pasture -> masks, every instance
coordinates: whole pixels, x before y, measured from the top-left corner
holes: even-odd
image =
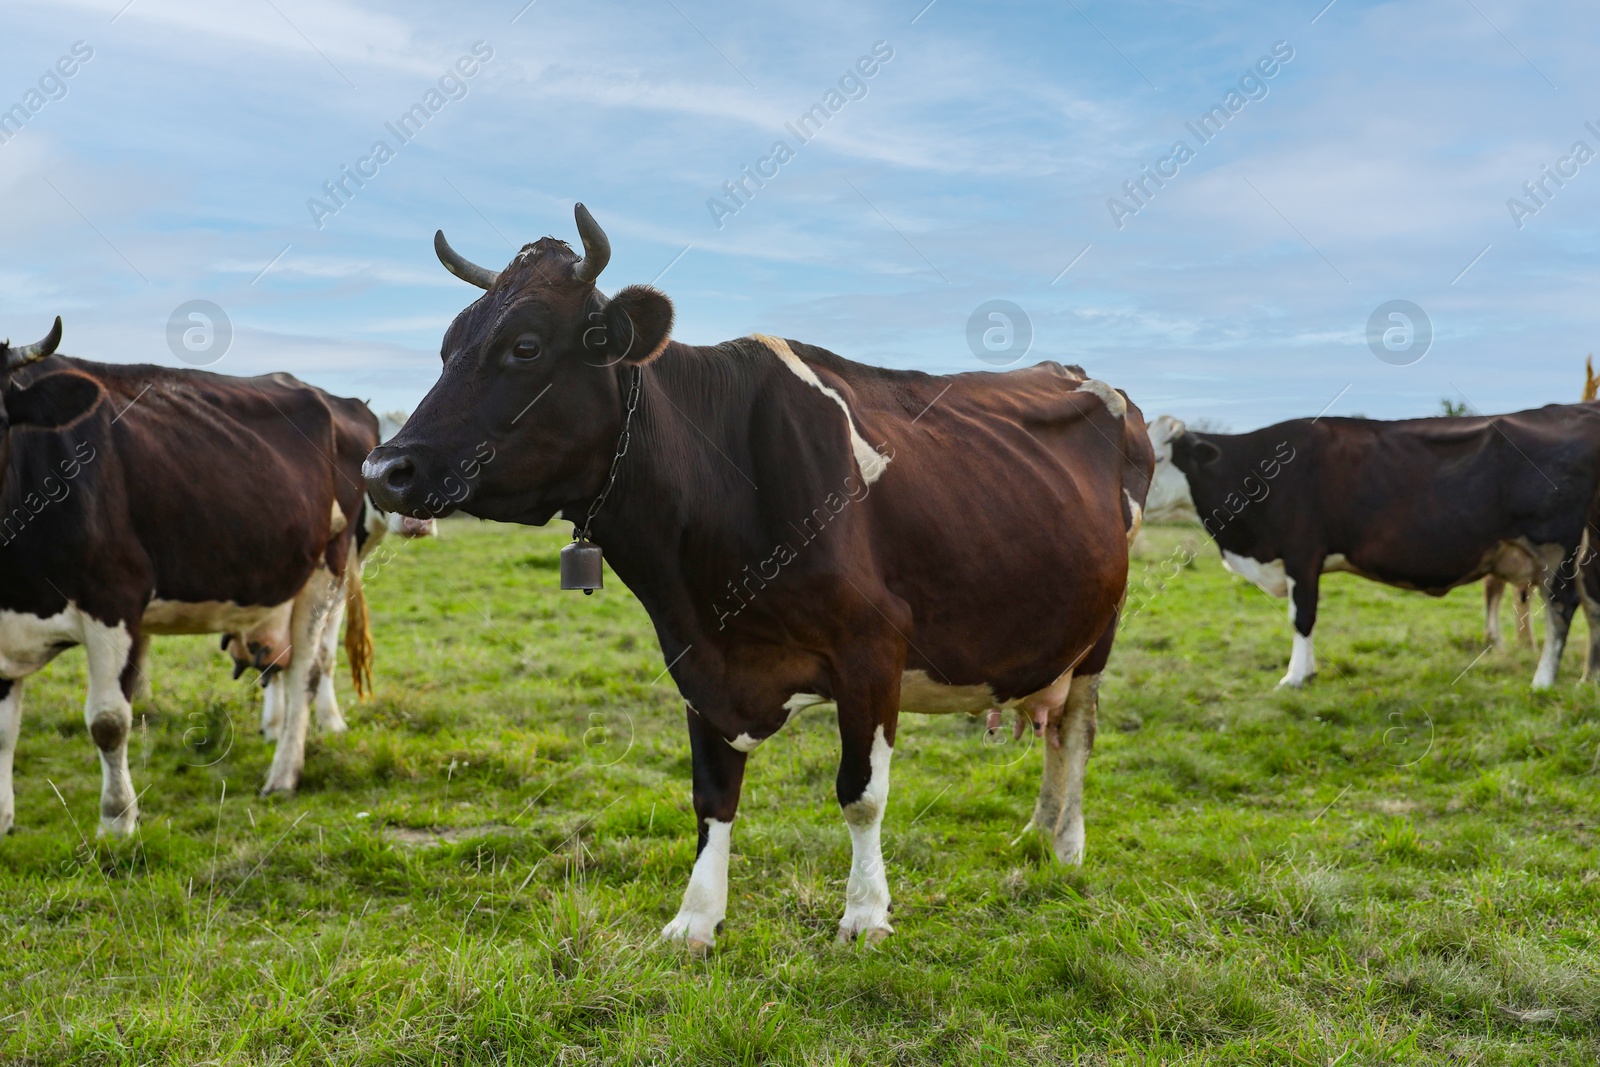
[[[298,797],[258,800],[271,749],[257,734],[258,689],[230,679],[214,637],[156,638],[149,663],[154,693],[136,705],[130,756],[144,819],[131,842],[95,841],[98,762],[81,717],[83,652],[73,649],[27,683],[17,767],[17,828],[0,847],[0,1060],[15,1064],[270,1063],[775,1063],[1594,1064],[1600,1048],[1600,698],[1580,685],[1582,623],[1552,694],[1530,695],[1531,650],[1482,653],[1480,585],[1437,600],[1328,575],[1316,640],[1323,673],[1303,692],[1275,691],[1290,647],[1284,606],[1227,574],[1196,528],[1146,530],[1132,582],[1148,590],[1111,658],[1085,797],[1089,850],[1082,870],[1062,869],[1035,839],[1017,841],[1037,790],[1041,753],[1027,741],[990,744],[978,720],[903,718],[884,841],[898,933],[877,950],[833,944],[851,851],[832,792],[838,746],[829,708],[810,711],[753,756],[733,841],[728,922],[708,959],[657,945],[656,932],[674,914],[695,853],[684,717],[644,612],[615,579],[592,599],[555,589],[566,524],[536,531],[452,519],[440,540],[394,545],[367,574],[377,644],[376,697],[361,705],[339,679],[350,733],[312,739]]]

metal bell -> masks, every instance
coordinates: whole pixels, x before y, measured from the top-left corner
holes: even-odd
[[[603,588],[602,548],[590,541],[574,540],[560,551],[560,588],[564,590],[581,590],[587,595],[592,595],[594,590]]]

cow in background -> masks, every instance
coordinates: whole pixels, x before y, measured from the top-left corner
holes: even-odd
[[[0,645],[0,771],[0,829],[14,823],[11,756],[20,726],[21,681],[70,646],[85,646],[89,678],[84,718],[102,762],[101,833],[127,834],[135,827],[139,807],[126,760],[133,696],[150,635],[230,632],[250,634],[281,619],[294,646],[318,648],[345,594],[364,494],[359,464],[377,441],[376,420],[359,401],[338,399],[282,373],[247,379],[143,365],[112,365],[51,355],[15,384],[19,394],[79,392],[91,398],[80,417],[51,431],[14,435],[0,501]],[[316,656],[296,657],[284,671],[288,708],[263,793],[294,791],[303,763],[311,697],[317,692]],[[71,467],[63,492],[49,488]],[[341,436],[340,426],[357,426],[359,433]],[[30,502],[49,493],[45,507]]]
[[[1491,574],[1515,581],[1531,559],[1547,605],[1546,640],[1532,687],[1543,690],[1553,685],[1573,615],[1582,599],[1592,635],[1585,676],[1600,670],[1600,566],[1584,547],[1586,530],[1600,528],[1600,407],[1572,403],[1492,417],[1450,417],[1392,421],[1332,417],[1292,420],[1239,436],[1180,431],[1171,440],[1173,465],[1186,477],[1194,501],[1227,566],[1273,596],[1289,598],[1294,637],[1289,669],[1280,684],[1300,687],[1316,670],[1312,634],[1317,615],[1320,574],[1337,570],[1436,595]]]
[[[1538,580],[1539,566],[1533,557],[1509,547],[1496,572],[1484,578],[1486,641],[1498,650],[1505,647],[1500,618],[1500,607],[1509,585],[1511,591],[1517,643],[1531,649],[1535,644],[1532,622],[1533,589]],[[1145,516],[1147,522],[1156,523],[1200,522],[1186,479],[1172,464],[1171,440],[1185,429],[1185,424],[1172,415],[1161,415],[1149,424],[1149,433],[1156,460]],[[1586,361],[1585,381],[1580,401],[1593,402],[1600,391],[1600,376],[1595,375],[1591,354]]]

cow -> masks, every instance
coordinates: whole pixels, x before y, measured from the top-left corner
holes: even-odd
[[[1170,415],[1161,415],[1150,423],[1149,431],[1156,458],[1156,464],[1145,515],[1145,522],[1201,523],[1190,494],[1187,479],[1172,463],[1172,438],[1186,429],[1185,423]],[[1485,640],[1494,648],[1503,649],[1505,644],[1500,623],[1500,606],[1509,584],[1511,589],[1517,637],[1520,643],[1530,648],[1534,645],[1531,617],[1531,594],[1537,571],[1533,559],[1524,553],[1521,557],[1509,553],[1502,562],[1501,571],[1514,576],[1509,580],[1494,573],[1485,578]]]
[[[281,622],[295,647],[316,648],[343,595],[364,491],[359,465],[377,441],[376,420],[361,402],[331,396],[282,373],[247,379],[146,365],[113,365],[54,355],[36,365],[17,392],[74,389],[92,398],[79,418],[50,432],[14,435],[0,503],[0,748],[0,830],[9,830],[15,818],[10,755],[19,730],[22,681],[68,647],[85,646],[89,687],[83,716],[103,765],[99,832],[125,836],[137,825],[138,801],[126,764],[132,702],[150,635],[193,633],[254,633]],[[302,656],[284,669],[288,710],[262,793],[293,792],[302,769],[310,699],[319,690],[318,656]],[[39,508],[29,501],[43,493],[49,497]]]
[[[706,951],[726,913],[730,837],[748,756],[806,706],[834,704],[842,748],[835,787],[854,852],[838,937],[876,942],[891,933],[889,888],[879,845],[899,713],[1017,712],[1045,739],[1042,782],[1033,820],[1063,862],[1080,863],[1085,845],[1081,789],[1095,730],[1099,682],[1109,655],[1153,462],[1140,411],[1117,389],[1051,362],[1011,372],[940,376],[860,365],[812,345],[760,334],[707,347],[672,341],[673,304],[653,287],[632,284],[607,299],[595,285],[611,246],[583,205],[574,208],[583,255],[551,236],[527,245],[499,272],[468,262],[437,233],[434,247],[447,270],[487,291],[457,316],[443,337],[441,375],[398,435],[374,451],[364,467],[371,496],[384,508],[415,516],[458,510],[484,518],[541,526],[558,514],[575,520],[580,554],[599,547],[648,613],[687,710],[698,852],[680,908],[662,935]]]
[[[1436,596],[1491,575],[1513,582],[1532,576],[1546,600],[1546,640],[1532,684],[1537,691],[1553,686],[1570,624],[1581,599],[1592,633],[1585,676],[1600,670],[1600,574],[1584,535],[1595,528],[1600,480],[1600,406],[1570,403],[1497,416],[1424,418],[1396,421],[1324,417],[1292,420],[1240,435],[1202,433],[1179,428],[1171,439],[1171,462],[1185,477],[1199,514],[1228,568],[1275,597],[1288,597],[1294,633],[1289,668],[1279,684],[1299,688],[1316,672],[1313,642],[1320,574],[1339,570]]]

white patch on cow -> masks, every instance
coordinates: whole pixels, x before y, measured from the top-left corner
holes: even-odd
[[[846,890],[846,905],[839,929],[839,939],[847,942],[860,934],[870,941],[880,940],[894,931],[888,920],[890,899],[881,850],[881,829],[889,792],[889,770],[892,751],[880,724],[876,730],[869,758],[871,772],[869,780],[860,798],[842,808],[852,838],[852,864]]]
[[[729,742],[730,746],[741,753],[748,753],[753,751],[761,745],[766,738],[758,739],[747,733],[741,733],[739,736]]]
[[[12,682],[5,698],[0,700],[0,835],[7,834],[14,824],[15,816],[13,781],[13,757],[20,733],[21,694],[23,683],[20,679]]]
[[[344,531],[348,524],[348,519],[336,498],[332,503],[330,522],[330,537],[335,536]]]
[[[1282,598],[1288,596],[1287,576],[1281,559],[1264,564],[1250,557],[1223,550],[1222,555],[1225,568],[1255,585],[1271,596]]]
[[[757,333],[753,338],[768,346],[795,375],[833,400],[845,414],[851,447],[863,479],[869,486],[881,477],[890,462],[889,458],[870,447],[858,431],[853,414],[843,397],[834,389],[822,382],[815,370],[794,354],[786,340]]]
[[[1292,628],[1297,622],[1297,607],[1293,595],[1294,587],[1295,583],[1293,579],[1285,577],[1286,593],[1285,595],[1288,601],[1288,619]]]
[[[830,699],[815,693],[795,693],[785,702],[783,706],[788,715],[786,722],[800,712],[814,706],[831,703]]]
[[[1331,553],[1326,556],[1321,569],[1322,573],[1341,572],[1356,573],[1353,567],[1342,553]]]
[[[997,699],[992,689],[986,685],[951,685],[934,681],[925,670],[902,671],[900,698],[900,710],[921,714],[979,714],[996,705]]]
[[[1087,392],[1097,397],[1114,417],[1121,419],[1126,416],[1127,402],[1118,391],[1104,382],[1090,378],[1078,384],[1077,391]]]
[[[664,927],[661,933],[663,939],[685,942],[690,949],[705,950],[713,944],[717,926],[725,919],[727,902],[727,876],[731,842],[731,822],[707,819],[707,842],[696,861],[677,916]]]
[[[186,602],[154,598],[149,602],[142,617],[141,628],[145,633],[162,635],[220,633],[247,634],[278,618],[286,625],[293,601],[271,606],[242,605],[229,601]]]
[[[1315,656],[1312,638],[1296,632],[1293,636],[1293,642],[1290,663],[1287,672],[1278,685],[1300,688],[1309,677],[1316,672]]]
[[[0,611],[0,676],[10,679],[20,679],[40,669],[66,648],[82,643],[81,615],[71,603],[55,616],[44,618],[26,613]]]
[[[1127,534],[1130,545],[1141,529],[1144,513],[1138,502],[1133,497],[1130,490],[1124,489],[1124,495],[1130,512],[1130,520]]]

